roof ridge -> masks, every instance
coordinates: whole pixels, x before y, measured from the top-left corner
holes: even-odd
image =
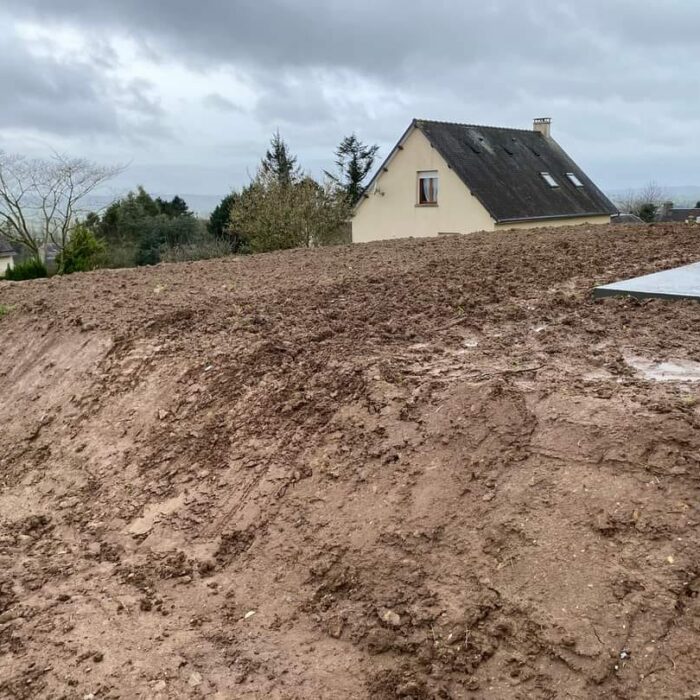
[[[505,131],[515,131],[527,133],[540,133],[532,129],[526,129],[514,127],[508,127],[488,125],[457,122],[439,120],[414,118],[415,124],[424,123],[447,125],[465,127],[482,128],[493,129]]]

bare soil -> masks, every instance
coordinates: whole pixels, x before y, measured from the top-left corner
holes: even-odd
[[[529,698],[691,698],[700,696],[700,384],[700,306],[695,302],[592,300],[593,285],[700,260],[700,229],[672,225],[523,231],[284,253],[123,271],[104,271],[26,283],[0,283],[0,379],[0,697],[7,698]],[[677,363],[673,381],[659,381],[652,371],[662,361]]]

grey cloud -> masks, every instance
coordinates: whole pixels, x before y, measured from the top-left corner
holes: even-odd
[[[121,30],[147,42],[156,37],[165,45],[182,51],[182,59],[228,62],[250,62],[257,65],[348,67],[368,74],[408,76],[426,63],[458,61],[463,63],[487,59],[523,58],[529,63],[552,61],[587,63],[593,56],[585,50],[599,52],[607,42],[612,49],[621,41],[646,47],[647,53],[662,45],[695,47],[700,8],[693,0],[680,1],[671,6],[651,0],[592,0],[582,3],[542,0],[534,4],[511,0],[493,0],[489,3],[453,0],[409,4],[398,0],[358,0],[350,5],[343,0],[267,0],[261,3],[244,0],[203,0],[193,5],[189,0],[171,0],[164,12],[162,4],[137,0],[95,0],[89,4],[81,0],[6,0],[6,6],[25,16]]]
[[[103,42],[95,42],[90,54],[84,58],[71,60],[56,58],[50,55],[34,55],[12,31],[0,28],[0,83],[6,96],[0,111],[0,126],[23,131],[36,131],[65,136],[116,135],[130,139],[142,132],[156,133],[155,124],[164,131],[160,121],[163,115],[158,98],[148,94],[151,86],[144,80],[122,82],[109,76],[106,70],[116,66],[117,56],[113,49]]]
[[[322,90],[316,81],[308,80],[298,80],[289,81],[282,78],[263,82],[264,91],[256,106],[255,115],[263,123],[268,125],[313,125],[317,128],[333,120],[334,116],[332,109]]]
[[[267,0],[261,3],[244,0],[203,0],[195,5],[187,0],[170,0],[166,13],[158,2],[96,0],[88,4],[80,0],[5,0],[17,15],[81,25],[95,32],[121,32],[140,42],[150,59],[165,53],[200,69],[214,65],[246,66],[250,70],[289,74],[317,68],[333,71],[349,70],[387,86],[425,95],[468,93],[494,101],[524,91],[542,101],[555,98],[594,99],[610,94],[634,101],[639,95],[664,89],[670,73],[678,74],[678,64],[697,68],[696,29],[700,20],[700,5],[692,0],[682,0],[669,7],[654,0],[589,0],[585,3],[557,0],[526,3],[515,0],[494,0],[489,3],[453,0],[409,4],[398,0],[358,0],[350,6],[343,0]],[[262,96],[258,117],[297,122],[305,110],[277,92]]]
[[[262,2],[207,0],[194,4],[186,0],[171,0],[165,13],[160,4],[133,0],[83,2],[79,0],[6,0],[16,13],[39,18],[43,21],[62,21],[123,31],[135,38],[148,41],[155,37],[185,60],[228,63],[234,62],[273,67],[327,67],[350,68],[368,75],[410,77],[417,72],[420,76],[434,63],[467,62],[488,57],[516,56],[529,49],[545,59],[575,52],[575,48],[560,30],[567,18],[558,11],[559,3],[554,0],[541,0],[535,13],[526,3],[498,1],[488,4],[469,2],[410,3],[360,0],[351,5],[337,0],[269,0]],[[532,37],[537,37],[536,47],[532,46]]]
[[[100,100],[91,77],[95,78],[94,71],[86,64],[62,64],[54,60],[34,57],[11,33],[3,32],[0,36],[0,82],[4,94],[3,105],[0,111],[0,126],[7,128],[31,128],[59,133],[97,133],[115,130],[117,126],[113,111],[109,105]]]
[[[214,92],[215,93],[210,93],[204,97],[203,102],[206,107],[226,113],[240,113],[243,111],[241,107],[222,95]]]
[[[249,127],[245,135],[279,126],[299,148],[302,162],[319,163],[343,134],[356,129],[365,140],[380,141],[386,150],[413,116],[526,126],[531,117],[550,113],[555,119],[555,134],[578,149],[584,164],[610,184],[620,178],[671,179],[688,174],[697,144],[693,97],[700,91],[700,56],[696,50],[700,5],[696,0],[663,3],[656,0],[541,0],[532,3],[519,0],[437,0],[415,3],[398,0],[250,0],[172,0],[165,4],[140,0],[3,0],[3,11],[14,18],[83,28],[99,45],[89,64],[69,67],[67,92],[88,117],[71,124],[64,111],[32,117],[43,128],[125,132],[125,123],[141,134],[157,136],[168,118],[149,86],[125,85],[110,98],[99,90],[100,71],[117,60],[110,39],[127,37],[136,42],[144,62],[166,64],[176,62],[206,74],[216,67],[234,67],[248,76],[257,98],[254,107],[241,111],[235,101],[215,91],[202,98],[207,109],[228,113]],[[25,78],[18,105],[0,113],[0,119],[17,122],[36,109],[30,94],[41,104],[49,92],[40,69],[29,61],[24,70],[0,57],[0,80],[4,70]],[[346,94],[336,88],[348,74],[372,87],[365,95],[348,80]],[[212,136],[212,146],[222,135]]]
[[[154,86],[149,81],[142,79],[135,79],[128,82],[122,89],[116,99],[126,110],[145,116],[153,118],[163,116],[165,112],[157,96],[152,96]]]

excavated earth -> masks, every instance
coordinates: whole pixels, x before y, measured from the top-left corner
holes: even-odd
[[[700,229],[691,225],[519,231],[302,251],[0,284],[0,698],[407,698],[648,698],[700,698],[700,304],[688,301],[592,300],[592,286],[700,260]]]

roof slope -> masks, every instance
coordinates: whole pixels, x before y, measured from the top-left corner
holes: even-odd
[[[15,252],[11,245],[0,236],[0,255],[14,255]]]
[[[617,209],[555,141],[536,131],[419,120],[413,122],[497,222],[594,215],[605,215],[616,213]],[[541,176],[540,172],[548,172],[554,177],[559,187],[550,187]],[[578,187],[568,179],[566,173],[574,173],[584,186]]]

